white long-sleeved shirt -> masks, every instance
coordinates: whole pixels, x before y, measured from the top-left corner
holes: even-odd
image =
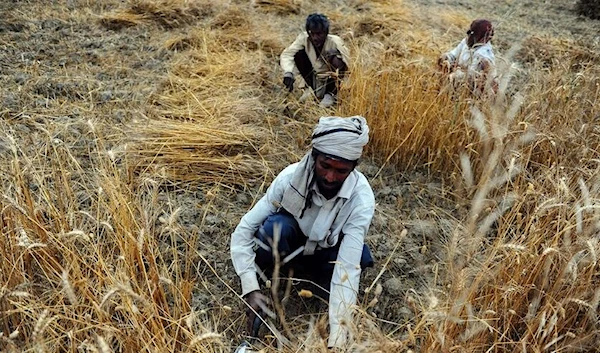
[[[450,51],[446,53],[448,60],[451,64],[455,64],[470,77],[475,78],[481,74],[480,65],[483,61],[487,61],[491,67],[489,73],[492,77],[496,77],[495,58],[492,46],[490,42],[484,43],[476,43],[470,48],[468,47],[466,38],[464,38],[457,46]]]
[[[309,39],[309,36],[307,32],[301,32],[296,38],[292,44],[283,51],[280,57],[280,63],[281,67],[284,72],[296,72],[294,58],[295,54],[304,49],[316,73],[317,74],[328,72],[329,69],[325,60],[322,55],[317,56],[316,50]],[[327,53],[326,52],[331,49],[338,49],[341,55],[341,58],[348,68],[350,63],[349,57],[349,52],[342,39],[338,36],[329,34],[326,39],[321,54]]]
[[[335,247],[340,234],[344,234],[340,247],[331,282],[329,308],[330,335],[328,345],[332,347],[340,347],[346,340],[348,329],[342,322],[350,323],[352,308],[356,301],[361,270],[360,263],[364,241],[374,213],[375,203],[373,192],[365,176],[354,169],[347,178],[336,196],[328,200],[322,196],[315,184],[313,187],[312,206],[306,209],[302,218],[296,219],[303,234],[311,234],[313,228],[325,223],[331,223],[331,227],[324,231],[317,245],[322,248]],[[298,165],[297,162],[284,169],[275,179],[265,194],[248,213],[243,216],[231,237],[231,255],[234,267],[241,280],[243,295],[259,289],[255,264],[255,254],[253,250],[255,233],[267,217],[277,212],[277,206],[281,201],[285,189],[289,184]],[[336,216],[329,211],[335,202],[342,202],[343,205]]]

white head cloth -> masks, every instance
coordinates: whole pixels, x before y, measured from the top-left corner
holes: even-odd
[[[369,137],[368,138],[369,128],[365,118],[361,116],[346,117],[348,118],[338,117],[321,117],[318,124],[313,131],[312,140],[312,146],[320,152],[352,161],[359,159],[362,155],[363,147],[368,143]]]
[[[320,118],[319,123],[315,128],[312,137],[312,144],[313,148],[330,155],[353,161],[359,159],[361,156],[364,145],[368,142],[368,135],[369,129],[365,119],[361,116],[347,117],[349,118],[335,117],[324,117]],[[282,207],[295,217],[302,218],[305,209],[311,201],[311,195],[310,190],[311,186],[314,181],[314,160],[311,152],[308,152],[299,163],[291,179],[289,184],[284,191],[281,203]]]

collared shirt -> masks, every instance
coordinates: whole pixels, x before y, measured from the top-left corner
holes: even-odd
[[[373,192],[365,176],[355,169],[350,174],[335,197],[328,200],[320,193],[315,184],[310,207],[306,209],[302,218],[296,219],[304,235],[319,232],[318,246],[324,248],[335,246],[340,234],[344,234],[340,247],[331,282],[329,305],[329,318],[330,328],[329,347],[339,346],[345,342],[348,329],[341,322],[350,322],[352,307],[356,302],[360,273],[361,273],[360,262],[364,241],[374,213],[375,203]],[[275,179],[265,194],[248,213],[243,216],[231,237],[231,255],[234,267],[241,280],[243,295],[259,289],[255,264],[255,254],[253,250],[255,233],[269,215],[276,213],[285,189],[289,184],[298,165],[297,162],[284,169]],[[343,204],[336,215],[329,212],[337,201]],[[323,229],[323,224],[332,224],[328,229]]]
[[[457,46],[446,54],[450,63],[455,64],[464,71],[471,77],[477,77],[480,73],[480,65],[483,61],[487,61],[491,66],[490,74],[494,77],[496,76],[495,61],[495,57],[490,42],[484,43],[476,43],[470,48],[468,47],[466,38],[464,38]]]
[[[281,67],[284,72],[296,72],[294,58],[295,54],[304,49],[317,75],[329,71],[326,60],[322,57],[329,49],[338,49],[341,55],[341,58],[348,68],[350,63],[349,56],[349,52],[341,38],[335,35],[328,34],[321,53],[318,57],[316,51],[309,38],[308,32],[302,32],[297,37],[294,42],[283,51],[280,57],[280,63]]]

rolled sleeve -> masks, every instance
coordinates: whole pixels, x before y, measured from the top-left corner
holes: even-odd
[[[256,272],[254,245],[255,246],[254,235],[267,217],[277,212],[278,207],[275,205],[280,203],[283,195],[284,188],[288,183],[294,169],[293,165],[288,167],[277,176],[263,197],[243,216],[238,225],[232,234],[230,242],[230,253],[234,268],[241,280],[242,292],[242,296],[259,289],[259,285]]]
[[[329,313],[330,333],[328,347],[342,347],[347,341],[349,325],[352,320],[353,307],[356,303],[361,272],[360,263],[364,241],[374,213],[374,198],[371,194],[366,197],[366,202],[355,208],[343,228],[344,237],[341,243],[332,279],[329,306]]]
[[[241,220],[231,237],[230,252],[234,268],[241,280],[242,292],[242,296],[259,288],[259,286],[256,274],[255,259],[255,253],[253,249],[254,243],[254,234],[266,218],[275,211],[274,206],[270,206],[268,200],[268,195],[264,195],[257,203]]]
[[[280,57],[280,66],[284,72],[293,72],[295,67],[295,63],[294,58],[295,54],[306,48],[305,47],[308,36],[306,33],[300,33],[296,38],[292,44],[285,49],[282,53]]]
[[[455,64],[458,60],[461,54],[464,50],[468,50],[468,45],[467,47],[466,39],[463,39],[458,45],[444,55],[448,56],[447,57],[449,62],[453,64]]]

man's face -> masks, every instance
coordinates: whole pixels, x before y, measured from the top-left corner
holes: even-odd
[[[319,48],[323,47],[328,34],[327,32],[320,28],[313,28],[308,31],[309,36],[311,41],[315,47]]]
[[[319,154],[315,161],[315,170],[316,182],[319,189],[325,196],[332,196],[337,193],[346,179],[355,167],[355,163],[350,161],[346,161],[329,158],[323,155]]]

